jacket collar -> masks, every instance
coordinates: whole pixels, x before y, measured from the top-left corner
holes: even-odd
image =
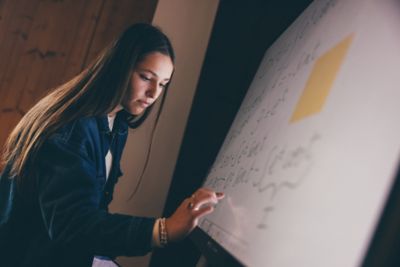
[[[117,113],[117,114],[114,121],[113,131],[111,132],[121,134],[126,134],[128,129],[128,128],[127,118],[129,114],[126,111],[122,110]],[[111,134],[109,127],[107,115],[104,115],[97,117],[98,126],[101,133]]]

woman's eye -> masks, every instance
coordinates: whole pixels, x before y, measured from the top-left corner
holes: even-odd
[[[150,81],[150,78],[144,75],[140,75],[140,78],[145,81]]]

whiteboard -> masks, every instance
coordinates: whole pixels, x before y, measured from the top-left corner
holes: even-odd
[[[214,212],[199,221],[199,227],[236,258],[246,266],[342,266],[359,266],[362,262],[395,177],[399,160],[400,144],[400,73],[400,0],[320,0],[312,3],[266,52],[243,102],[205,182],[204,186],[226,193],[226,197],[216,207]]]

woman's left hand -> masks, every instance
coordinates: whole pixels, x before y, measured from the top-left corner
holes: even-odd
[[[199,218],[205,215],[210,213],[214,210],[213,206],[217,204],[220,199],[224,198],[224,193],[220,192],[215,192],[209,189],[205,188],[200,188],[190,197],[185,199],[176,210],[171,217],[166,219],[166,226],[168,234],[168,240],[172,242],[181,240],[185,237],[197,226]]]

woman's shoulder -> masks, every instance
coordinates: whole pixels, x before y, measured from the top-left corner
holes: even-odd
[[[99,121],[103,118],[97,117],[84,117],[71,121],[65,124],[58,129],[48,138],[48,142],[53,143],[51,142],[61,143],[78,149],[91,150],[95,146],[99,146],[100,142],[100,132]]]
[[[99,131],[98,123],[97,122],[98,118],[96,117],[82,117],[69,122],[63,125],[58,129],[55,132],[52,136],[53,137],[61,138],[65,141],[67,141],[74,137],[78,137],[80,138],[84,137],[89,134],[98,133]]]

